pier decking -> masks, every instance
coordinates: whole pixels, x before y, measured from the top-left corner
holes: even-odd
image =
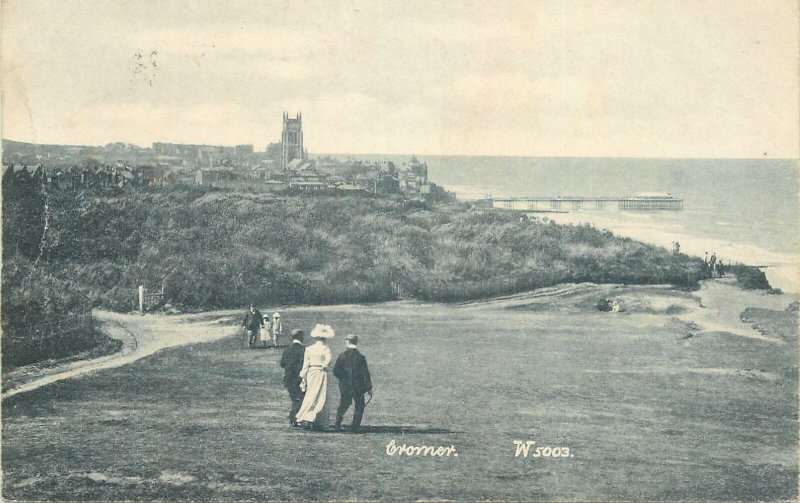
[[[683,209],[683,199],[666,193],[638,193],[631,196],[616,197],[612,196],[558,196],[554,197],[548,196],[524,197],[491,198],[491,208],[498,209],[537,212],[564,212],[586,210],[653,211],[678,211]]]

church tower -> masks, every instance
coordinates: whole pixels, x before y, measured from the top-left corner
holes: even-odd
[[[303,145],[302,113],[298,113],[295,118],[290,118],[288,114],[284,111],[283,118],[283,129],[281,142],[282,146],[282,153],[281,168],[285,171],[292,160],[297,159],[306,160],[306,152]]]

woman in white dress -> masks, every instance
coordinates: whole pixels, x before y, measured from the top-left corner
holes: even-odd
[[[278,340],[282,334],[282,326],[281,317],[280,313],[276,311],[273,315],[273,319],[271,327],[271,335],[273,346],[278,347]]]
[[[332,356],[331,350],[326,341],[334,336],[334,331],[330,326],[318,324],[311,330],[310,336],[315,339],[315,343],[305,349],[304,361],[300,376],[302,380],[300,388],[305,390],[304,400],[296,416],[296,420],[304,427],[312,427],[323,428],[327,426],[327,407],[328,371]]]
[[[260,341],[263,347],[267,347],[267,345],[270,340],[271,323],[268,315],[263,316],[263,321],[264,325],[260,328]]]

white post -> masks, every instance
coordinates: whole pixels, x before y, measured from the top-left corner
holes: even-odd
[[[140,315],[144,316],[144,285],[139,285],[138,289],[139,299],[139,307]]]

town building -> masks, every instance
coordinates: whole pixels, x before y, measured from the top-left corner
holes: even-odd
[[[195,179],[195,184],[203,186],[212,186],[222,182],[234,181],[237,177],[235,172],[228,168],[206,168],[204,169],[200,169],[196,172]]]

